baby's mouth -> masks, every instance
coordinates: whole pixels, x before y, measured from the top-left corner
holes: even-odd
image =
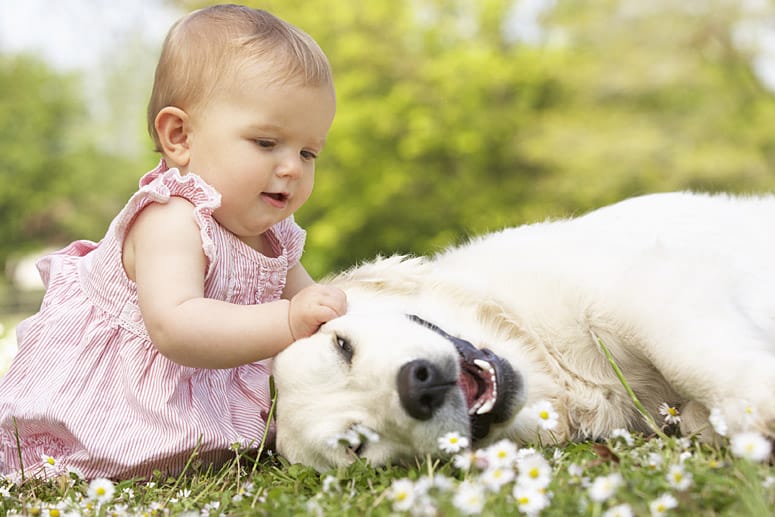
[[[261,195],[265,202],[272,207],[279,209],[284,209],[287,207],[290,196],[286,193],[276,192],[265,192],[261,194]]]
[[[264,193],[264,195],[278,201],[282,202],[287,201],[288,197],[288,195],[284,193]]]

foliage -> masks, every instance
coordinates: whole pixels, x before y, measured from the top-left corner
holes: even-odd
[[[427,253],[471,235],[505,226],[583,211],[633,195],[656,191],[685,189],[744,192],[771,190],[775,184],[774,164],[775,102],[751,72],[751,50],[734,40],[739,23],[768,13],[742,13],[720,1],[643,3],[638,0],[558,1],[543,21],[547,31],[543,40],[525,44],[507,29],[512,2],[493,0],[487,2],[418,0],[385,3],[319,0],[316,9],[306,9],[307,2],[285,0],[255,2],[309,31],[329,54],[336,75],[339,103],[337,118],[321,163],[317,191],[298,217],[310,231],[307,259],[315,273],[336,270],[379,253]]]
[[[0,185],[0,270],[9,257],[44,245],[61,244],[79,238],[99,239],[117,206],[124,201],[136,182],[128,183],[125,171],[131,160],[102,152],[91,143],[80,139],[79,125],[86,122],[85,105],[77,92],[80,84],[76,76],[58,74],[32,56],[0,56]]]
[[[514,11],[526,0],[405,0],[362,2],[358,0],[266,0],[247,2],[269,10],[306,30],[321,44],[333,64],[338,93],[338,113],[326,148],[319,161],[315,194],[296,217],[309,230],[305,264],[316,278],[381,253],[428,253],[473,234],[510,225],[577,213],[636,194],[676,189],[746,192],[771,191],[775,185],[775,101],[751,70],[755,49],[740,31],[774,15],[775,8],[765,2],[600,0],[592,2],[547,1],[538,35],[527,39],[513,28]],[[128,159],[69,138],[73,126],[82,123],[83,105],[75,78],[59,76],[28,59],[5,57],[0,62],[0,177],[0,264],[11,247],[65,243],[75,237],[96,238],[130,193],[141,172],[155,165],[147,154]],[[188,0],[177,2],[188,10],[213,2]]]
[[[0,511],[9,515],[66,515],[69,510],[76,515],[277,515],[419,515],[429,502],[438,515],[462,515],[461,502],[455,500],[464,480],[475,481],[481,474],[474,470],[466,472],[454,466],[452,461],[422,460],[412,467],[391,466],[374,468],[359,461],[350,466],[320,474],[302,465],[290,464],[281,457],[269,456],[256,463],[244,454],[239,455],[220,470],[207,469],[176,478],[157,477],[150,482],[124,481],[115,484],[113,495],[101,503],[89,495],[89,483],[73,474],[49,481],[29,480],[21,485],[4,484],[0,489]],[[631,446],[618,438],[605,443],[581,443],[562,448],[544,447],[537,450],[551,465],[551,480],[547,488],[550,504],[540,515],[598,515],[617,505],[628,504],[637,516],[649,514],[649,504],[663,494],[671,494],[678,502],[674,512],[680,515],[768,515],[775,506],[775,468],[735,457],[728,452],[676,439],[647,439],[636,437]],[[499,490],[486,492],[482,515],[514,515],[520,513],[510,487],[506,485]],[[624,483],[603,501],[594,501],[591,486],[596,480],[615,473],[621,475]],[[415,499],[407,512],[397,499],[393,488],[395,480],[409,480],[414,491],[406,495]],[[690,479],[688,486],[679,488],[667,475],[671,467],[680,464],[684,476]],[[429,499],[419,491],[432,479],[438,488],[431,491]]]

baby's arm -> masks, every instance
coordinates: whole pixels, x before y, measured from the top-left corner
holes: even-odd
[[[160,352],[177,363],[192,367],[211,368],[229,368],[268,358],[275,355],[294,340],[289,326],[291,302],[283,300],[257,305],[239,305],[203,297],[206,262],[197,225],[194,220],[192,205],[184,199],[175,197],[165,204],[151,204],[143,210],[132,225],[124,245],[124,263],[128,276],[137,283],[140,310],[151,339]]]

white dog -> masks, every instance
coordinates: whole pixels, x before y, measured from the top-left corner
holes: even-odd
[[[713,408],[725,419],[731,433],[750,425],[764,431],[775,418],[775,197],[746,198],[673,193],[637,197],[573,219],[522,226],[487,235],[428,259],[393,257],[362,265],[331,280],[348,293],[349,313],[322,326],[314,336],[298,341],[275,358],[274,374],[277,391],[277,450],[287,458],[322,470],[363,457],[375,464],[404,461],[438,451],[438,437],[455,431],[479,446],[507,437],[519,443],[605,438],[617,427],[650,432],[599,343],[609,350],[638,399],[653,416],[662,402],[680,408],[682,432],[714,437],[707,418]],[[559,415],[551,434],[541,430],[523,408],[546,399]]]

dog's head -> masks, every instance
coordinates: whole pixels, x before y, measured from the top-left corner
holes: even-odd
[[[450,335],[438,327],[417,317],[398,314],[350,314],[328,322],[314,335],[296,342],[276,357],[273,369],[278,396],[277,411],[277,449],[291,461],[310,465],[319,470],[351,463],[357,456],[367,459],[373,464],[408,461],[416,457],[437,452],[439,437],[453,431],[475,442],[489,437],[491,427],[511,420],[525,401],[522,379],[509,363],[489,350],[480,350],[467,341]]]

